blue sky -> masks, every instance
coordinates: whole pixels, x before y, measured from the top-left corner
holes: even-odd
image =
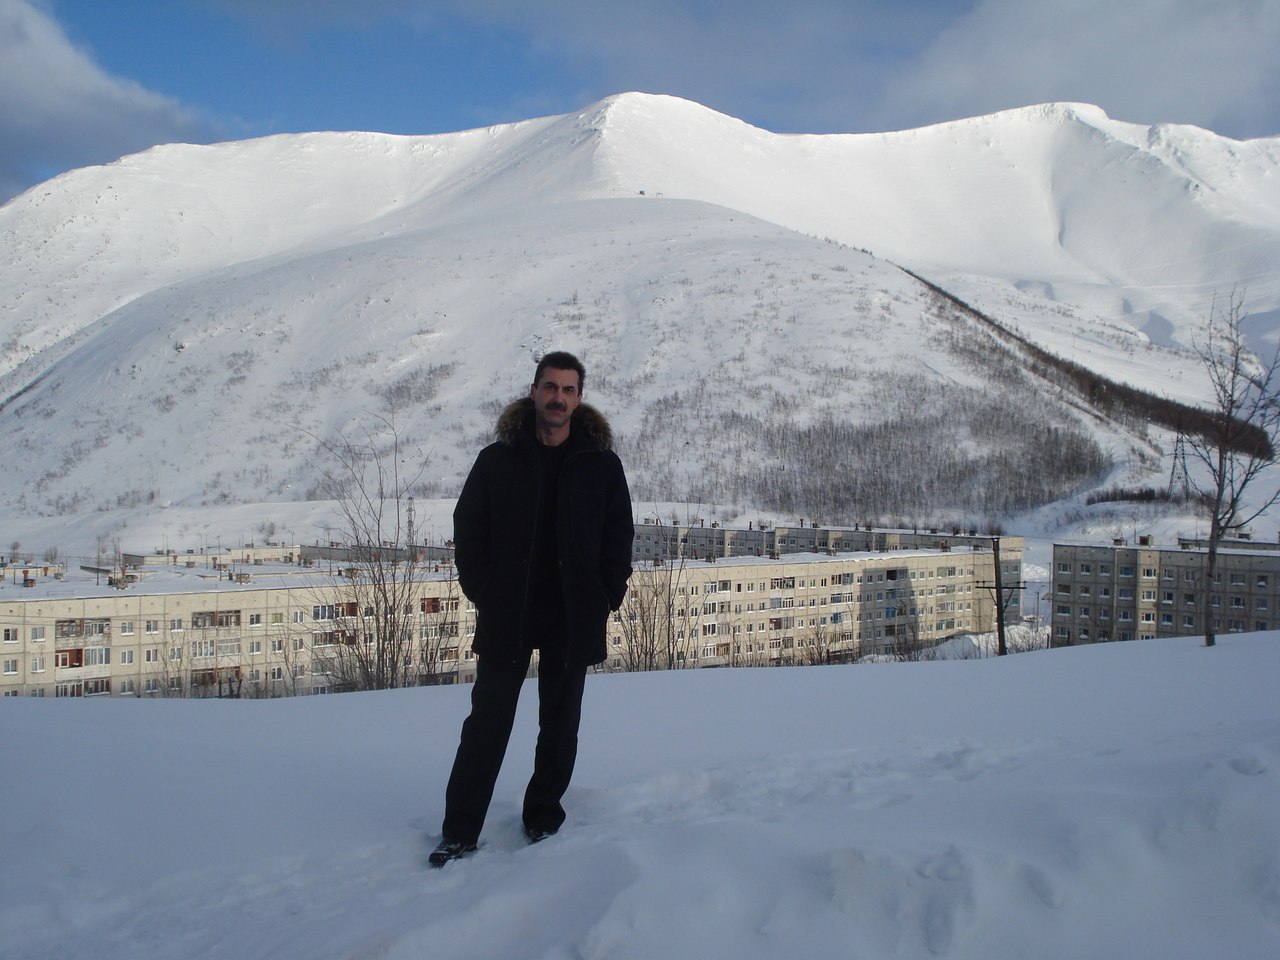
[[[1280,0],[747,0],[167,0],[0,0],[0,200],[69,168],[111,160],[159,142],[237,139],[283,132],[355,129],[407,134],[444,132],[572,111],[614,93],[631,90],[679,95],[777,132],[861,132],[898,129],[1052,100],[1095,102],[1116,117],[1141,123],[1186,122],[1239,138],[1280,134]]]

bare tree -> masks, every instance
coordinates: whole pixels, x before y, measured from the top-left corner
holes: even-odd
[[[635,672],[656,670],[666,665],[661,654],[674,621],[674,598],[670,586],[670,568],[663,560],[636,566],[629,580],[627,593],[616,616],[622,638],[621,656],[624,671]]]
[[[421,598],[422,619],[418,644],[417,683],[423,685],[451,682],[455,674],[460,655],[461,617],[461,597],[452,564],[441,565],[446,577],[446,585],[441,595]]]
[[[814,624],[799,632],[797,643],[799,649],[798,662],[808,665],[822,665],[832,663],[837,634],[835,630],[826,623],[826,617],[820,616],[812,619]]]
[[[651,563],[637,564],[629,581],[626,597],[616,615],[622,638],[623,669],[630,672],[683,668],[691,665],[691,652],[700,642],[698,634],[701,612],[695,598],[688,594],[688,579],[684,558],[658,559]]]
[[[1212,601],[1219,546],[1224,537],[1243,528],[1280,500],[1280,486],[1256,498],[1246,499],[1257,478],[1276,463],[1276,447],[1280,430],[1280,347],[1268,362],[1260,360],[1247,348],[1242,326],[1246,318],[1243,293],[1233,292],[1224,310],[1219,308],[1216,299],[1208,317],[1206,343],[1196,349],[1208,375],[1214,394],[1212,416],[1202,431],[1185,436],[1184,445],[1207,471],[1207,476],[1187,474],[1188,485],[1202,499],[1211,515],[1202,603],[1206,646],[1214,645],[1216,632],[1212,617]]]
[[[918,616],[902,617],[886,628],[886,645],[899,660],[911,662],[935,659],[938,642],[930,640],[923,635]]]
[[[333,583],[327,597],[322,590],[313,614],[317,641],[324,649],[324,669],[332,676],[335,690],[384,689],[417,684],[421,665],[416,654],[420,616],[423,612],[423,580],[426,550],[416,542],[412,491],[425,469],[425,458],[408,470],[399,432],[391,421],[382,418],[380,432],[367,432],[363,440],[320,441],[335,463],[324,475],[322,487],[335,504],[345,544],[338,583]]]

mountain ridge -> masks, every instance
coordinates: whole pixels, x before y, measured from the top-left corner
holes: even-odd
[[[552,345],[584,352],[595,393],[613,410],[644,498],[753,503],[765,487],[814,515],[804,497],[820,497],[825,517],[883,514],[889,506],[842,501],[839,483],[809,484],[785,473],[794,437],[841,436],[849,451],[886,424],[912,424],[932,438],[934,453],[912,446],[910,470],[947,448],[937,485],[958,484],[977,464],[1030,455],[988,427],[1001,388],[1052,429],[1092,436],[1104,459],[1080,446],[1084,474],[1063,470],[1063,488],[1028,490],[1020,508],[1108,482],[1149,483],[1161,473],[1161,437],[1083,413],[998,350],[984,347],[897,263],[1058,357],[1172,399],[1197,403],[1208,390],[1190,351],[1209,289],[1280,275],[1280,179],[1280,140],[1234,142],[1195,128],[1128,125],[1089,105],[1051,104],[892,134],[777,135],[678,98],[623,93],[569,114],[426,138],[357,133],[294,134],[202,147],[174,145],[56,178],[0,208],[0,232],[12,254],[0,267],[0,392],[9,422],[0,426],[0,512],[63,514],[151,503],[233,503],[317,496],[323,441],[363,434],[394,418],[410,450],[431,464],[422,495],[449,495],[490,428],[488,406],[519,392],[523,365]],[[1280,285],[1254,287],[1260,342],[1280,329]],[[936,514],[973,516],[1008,509],[950,487]],[[882,493],[922,516],[928,491]],[[839,450],[812,449],[825,471],[838,470]],[[1169,156],[1198,169],[1199,182],[1176,170]],[[954,425],[945,421],[948,404],[965,412]]]

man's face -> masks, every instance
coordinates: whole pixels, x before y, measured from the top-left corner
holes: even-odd
[[[534,402],[536,418],[539,425],[554,429],[565,426],[581,402],[579,377],[575,370],[564,370],[548,367],[543,372],[541,379],[531,387],[530,394]]]

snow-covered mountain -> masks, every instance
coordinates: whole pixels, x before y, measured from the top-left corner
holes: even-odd
[[[503,401],[524,390],[534,355],[551,346],[579,351],[589,366],[587,394],[612,417],[641,497],[784,504],[834,513],[884,510],[867,490],[843,504],[797,480],[797,466],[844,490],[848,476],[913,471],[945,450],[957,488],[993,485],[990,465],[1034,456],[1019,439],[1050,427],[1094,444],[1060,490],[1026,491],[1028,502],[1103,482],[1138,482],[1163,473],[1161,437],[1098,416],[1023,372],[1017,350],[997,344],[898,265],[937,283],[1033,342],[1113,378],[1191,403],[1207,394],[1191,345],[1214,297],[1244,290],[1258,346],[1275,342],[1280,324],[1280,138],[1237,143],[1196,128],[1124,124],[1087,105],[1047,105],[893,134],[778,136],[680,99],[625,93],[575,114],[447,135],[305,134],[202,147],[171,145],[50,180],[0,208],[5,257],[0,266],[0,518],[131,506],[295,500],[315,494],[324,441],[397,426],[406,459],[427,463],[422,493],[452,494]],[[1021,503],[929,494],[938,481],[923,476],[901,513],[988,514]],[[847,429],[905,422],[920,447],[868,459],[875,437]]]

